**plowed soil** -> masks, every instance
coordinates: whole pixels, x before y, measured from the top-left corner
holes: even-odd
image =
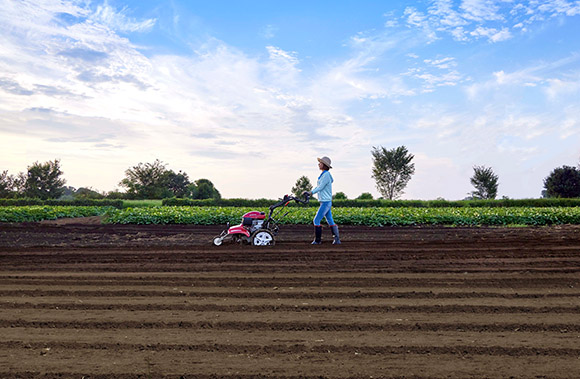
[[[262,248],[235,244],[212,247],[211,239],[221,231],[220,226],[141,226],[102,225],[94,219],[79,220],[23,224],[0,224],[0,378],[321,378],[467,378],[471,377],[580,378],[580,226],[530,228],[455,228],[433,227],[397,228],[341,227],[343,245],[330,245],[330,231],[325,231],[323,245],[311,246],[311,226],[282,226],[275,246]]]

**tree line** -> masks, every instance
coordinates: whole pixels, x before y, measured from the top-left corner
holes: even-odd
[[[151,163],[141,163],[126,170],[124,177],[119,184],[126,192],[113,191],[106,193],[101,193],[89,188],[82,187],[78,189],[65,186],[59,159],[42,163],[36,162],[29,166],[26,172],[22,172],[15,176],[9,174],[7,170],[0,172],[0,198],[18,198],[23,197],[45,199],[71,198],[78,199],[163,199],[170,198],[209,199],[221,199],[221,194],[209,179],[199,179],[192,182],[186,172],[167,169],[167,165],[158,159]],[[400,198],[415,172],[414,157],[404,145],[389,150],[380,146],[373,147],[371,152],[373,160],[372,177],[375,181],[376,187],[384,199],[395,200]],[[564,166],[554,169],[544,180],[543,198],[580,198],[580,167]],[[493,200],[498,196],[499,178],[489,166],[473,166],[474,173],[470,180],[475,190],[467,194],[466,200]],[[314,188],[307,176],[301,176],[290,191],[297,196]],[[355,200],[373,200],[373,195],[365,191]],[[346,200],[347,196],[342,191],[334,194],[335,200]]]
[[[387,149],[381,146],[372,148],[371,154],[373,158],[372,177],[375,181],[376,187],[384,199],[395,200],[400,198],[415,172],[415,166],[412,162],[413,156],[404,145],[391,149]],[[544,179],[544,189],[542,193],[542,198],[575,198],[580,197],[580,163],[578,167],[563,166],[555,169]],[[473,166],[474,173],[470,180],[475,190],[467,194],[466,200],[493,200],[498,196],[499,178],[491,167],[481,166]],[[302,176],[296,182],[291,192],[297,196],[306,191],[311,191],[312,185],[306,176]],[[333,198],[337,200],[346,200],[346,195],[339,191]],[[371,200],[373,196],[369,193],[364,193],[356,199]]]
[[[81,187],[77,189],[73,187],[65,186],[66,180],[62,178],[63,174],[60,164],[60,160],[56,160],[43,163],[36,162],[29,166],[26,172],[22,172],[15,176],[9,174],[7,170],[0,172],[0,198],[17,198],[21,197],[47,199],[71,198],[80,199],[161,199],[175,197],[180,198],[203,199],[220,199],[221,195],[209,179],[199,179],[192,182],[187,174],[181,171],[175,172],[166,168],[166,164],[157,159],[152,163],[141,163],[126,170],[124,178],[120,181],[119,185],[127,190],[126,192],[112,191],[103,194],[90,188]]]

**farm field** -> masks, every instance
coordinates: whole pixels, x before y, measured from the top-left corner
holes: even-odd
[[[0,223],[0,378],[221,378],[296,378],[300,377],[355,378],[466,378],[470,377],[577,378],[580,372],[580,226],[564,225],[545,227],[382,227],[342,226],[342,246],[330,245],[330,231],[324,230],[322,246],[310,246],[311,225],[283,225],[275,246],[263,248],[230,244],[210,246],[211,238],[222,230],[222,226],[162,225],[102,225],[98,216],[76,220],[59,220],[35,223]]]

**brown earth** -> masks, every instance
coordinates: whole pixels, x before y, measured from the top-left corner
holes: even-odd
[[[329,231],[325,231],[323,246],[310,246],[311,226],[282,226],[275,246],[263,248],[233,244],[214,247],[209,243],[222,227],[182,225],[166,226],[104,225],[93,219],[41,223],[0,224],[0,378],[245,378],[256,377],[271,378],[326,377],[330,378],[395,377],[428,378],[508,377],[529,378],[580,378],[580,226],[530,228],[451,228],[437,227],[391,228],[341,227],[343,245],[332,246]]]

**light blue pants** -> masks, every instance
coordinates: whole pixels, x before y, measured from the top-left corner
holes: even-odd
[[[314,225],[316,226],[320,226],[321,224],[322,219],[325,218],[329,226],[335,225],[332,215],[331,208],[332,204],[331,200],[327,202],[321,202],[318,210],[314,219]]]

